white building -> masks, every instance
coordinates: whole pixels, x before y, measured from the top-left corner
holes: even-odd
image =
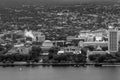
[[[103,37],[107,35],[107,30],[105,29],[101,29],[103,28],[96,30],[95,31],[85,30],[80,31],[78,37],[80,38],[84,38],[86,42],[88,42],[91,41],[89,42],[96,41],[103,41]],[[94,40],[94,38],[95,38],[95,39]]]
[[[62,47],[61,50],[62,51],[65,53],[66,52],[67,53],[80,54],[81,53],[81,49],[82,48],[73,46],[70,46],[66,47]]]
[[[48,50],[53,47],[54,47],[53,42],[49,40],[45,40],[42,44],[41,48],[44,50]]]

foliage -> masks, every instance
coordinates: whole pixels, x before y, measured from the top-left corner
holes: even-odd
[[[56,53],[61,49],[58,47],[53,47],[49,49],[49,56],[48,54],[49,59],[53,59],[54,56],[58,54]]]
[[[1,44],[0,46],[0,51],[3,51],[4,49],[4,48]]]
[[[110,61],[110,63],[113,62],[119,62],[120,60],[120,56],[116,56],[118,55],[120,55],[115,53],[113,56],[113,54],[109,54],[105,53],[107,54],[92,54],[88,56],[90,57],[88,57],[91,61],[96,62],[100,62],[98,63],[105,62],[109,63]]]
[[[55,55],[53,58],[53,62],[59,62],[57,63],[66,62],[71,62],[79,63],[83,62],[81,63],[86,62],[86,56],[82,54],[73,54],[63,53],[65,54]]]
[[[82,54],[74,54],[73,57],[73,61],[77,63],[84,62],[86,62],[86,56]]]
[[[88,49],[91,51],[95,50],[94,46],[89,45],[89,46],[84,47]]]
[[[85,55],[86,57],[87,53],[87,48],[82,48],[81,50],[81,54]]]
[[[93,54],[88,56],[89,60],[93,61],[97,61],[95,60],[101,55],[99,54]]]
[[[103,52],[104,51],[107,51],[108,49],[107,45],[106,47],[102,47]]]
[[[0,57],[0,62],[7,61],[11,62],[12,60],[12,62],[17,61],[24,61],[31,60],[30,57],[30,55],[28,54],[21,54],[17,53],[15,54],[6,54],[8,55],[1,54]]]
[[[30,52],[29,53],[32,57],[33,58],[40,56],[40,54],[42,51],[43,50],[39,47],[33,46]]]

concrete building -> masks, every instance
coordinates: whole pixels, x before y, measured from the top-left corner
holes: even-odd
[[[95,54],[105,54],[109,52],[105,51],[88,51],[88,53],[87,51],[88,55]]]
[[[114,29],[110,29],[112,30],[109,30],[109,34],[108,43],[108,50],[110,53],[113,52],[118,52],[118,38],[119,40],[118,35],[118,30]]]
[[[49,40],[45,40],[42,45],[44,47],[53,47],[53,42]]]
[[[93,45],[94,46],[99,46],[104,47],[108,46],[108,42],[83,42],[82,45],[85,46]]]
[[[77,37],[73,36],[68,36],[66,39],[67,41],[71,41],[75,39]]]
[[[45,36],[42,32],[29,30],[30,31],[26,30],[25,31],[24,35],[25,33],[25,37],[27,37],[31,38],[31,41],[41,42],[45,41]]]
[[[30,46],[26,46],[23,44],[17,44],[19,45],[14,45],[14,47],[5,54],[17,54],[15,53],[24,54],[29,54],[29,51],[33,48]]]
[[[36,41],[39,42],[44,42],[45,40],[45,35],[41,32],[34,31],[33,34],[34,36]]]
[[[103,28],[93,31],[87,30],[83,30],[79,32],[78,38],[83,39],[85,39],[86,42],[98,41],[100,41],[98,42],[103,41],[103,37],[107,37],[107,33],[108,34],[106,29],[101,29]]]
[[[120,29],[118,32],[118,40],[120,43]]]
[[[66,47],[62,47],[61,50],[62,51],[65,53],[66,52],[67,53],[80,54],[81,53],[81,49],[82,48],[73,46],[70,46]]]
[[[83,39],[84,39],[85,43],[86,42],[89,35],[92,36],[94,35],[92,35],[90,30],[83,30],[79,32],[78,38]]]
[[[58,46],[63,47],[65,45],[66,41],[62,40],[55,40],[57,41],[52,41],[55,46]]]
[[[48,40],[45,40],[42,44],[41,48],[42,48],[43,51],[47,51],[52,47],[54,46],[52,41]]]

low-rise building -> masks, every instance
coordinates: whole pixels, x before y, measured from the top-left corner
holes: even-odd
[[[29,54],[29,50],[30,52],[32,48],[32,46],[28,46],[23,44],[15,44],[13,48],[9,50],[6,54],[13,54],[17,53],[22,54]]]
[[[44,42],[45,40],[45,36],[42,32],[34,31],[33,30],[33,34],[37,42]]]
[[[99,41],[99,42],[103,41],[103,37],[107,37],[108,33],[109,32],[105,29],[100,29],[93,31],[87,30],[83,30],[79,32],[78,38],[83,39],[85,39],[85,42],[95,41]]]
[[[88,51],[87,53],[88,55],[95,54],[105,54],[109,52],[107,51]]]
[[[108,46],[108,41],[104,42],[84,42],[82,43],[84,47],[85,46],[89,46],[90,45],[95,46],[99,46],[104,47]]]
[[[69,46],[67,47],[62,47],[60,51],[64,52],[65,53],[70,53],[77,54],[81,53],[81,48],[79,47],[73,46]]]

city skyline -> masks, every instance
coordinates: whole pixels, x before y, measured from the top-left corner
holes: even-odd
[[[102,80],[120,80],[120,34],[120,0],[0,0],[0,80]]]

